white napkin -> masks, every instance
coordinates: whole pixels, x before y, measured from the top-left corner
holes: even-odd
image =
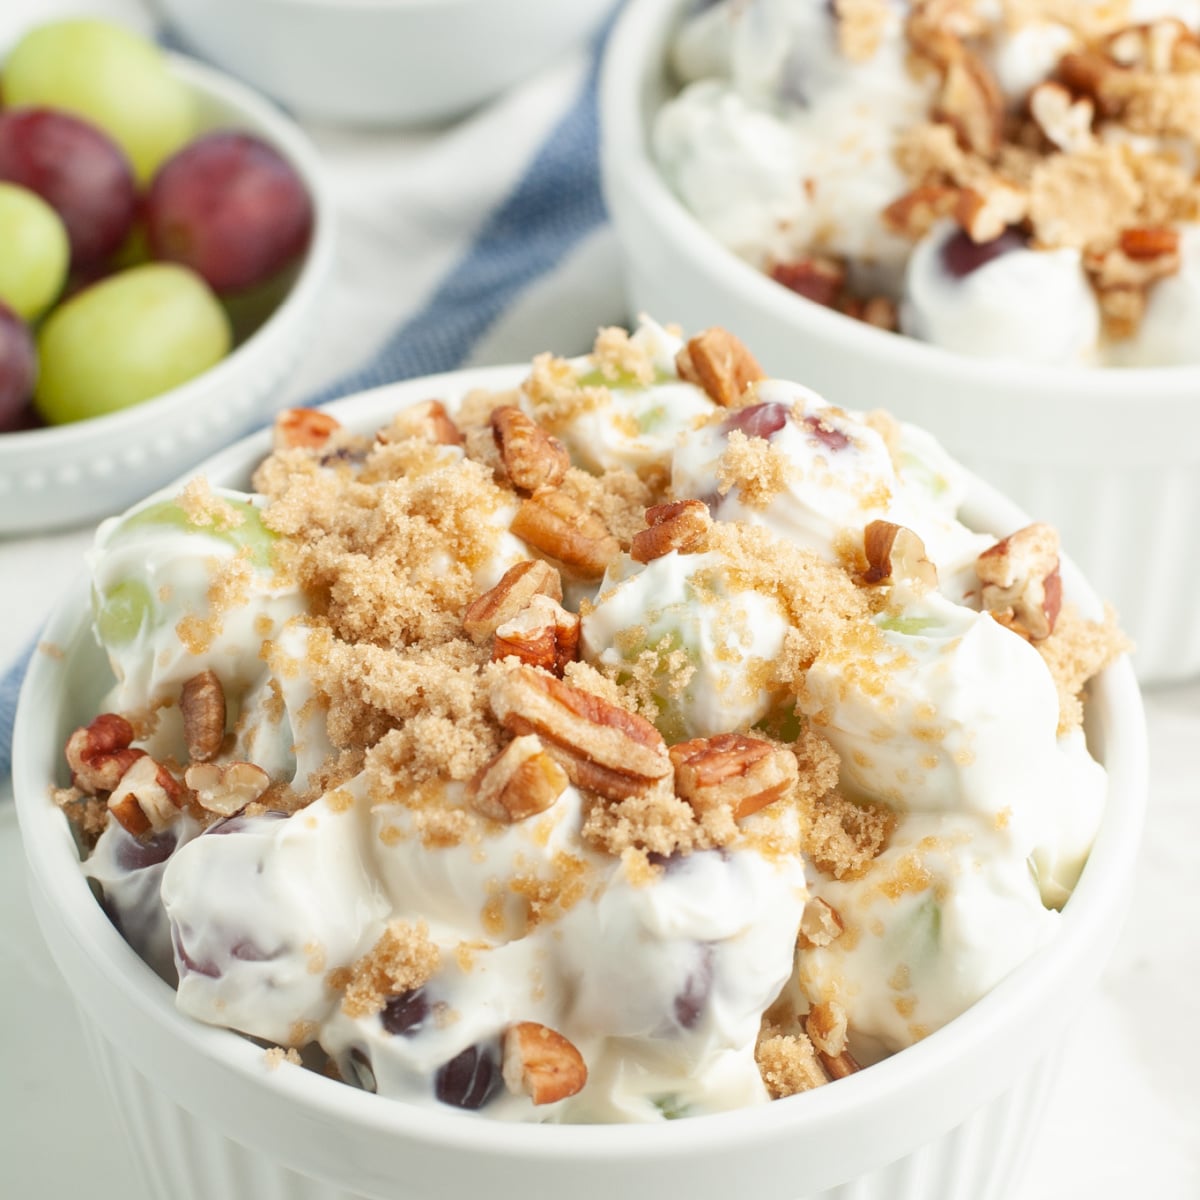
[[[607,225],[598,179],[595,83],[601,38],[453,125],[417,131],[364,132],[308,125],[326,167],[338,221],[336,267],[314,335],[301,364],[277,398],[278,407],[328,399],[389,381],[470,365],[525,361],[544,349],[570,355],[588,349],[598,326],[626,321],[614,243]],[[37,629],[57,596],[80,569],[92,528],[71,533],[0,541],[0,667],[9,664],[0,684],[0,782],[9,773],[12,721],[19,687]],[[173,44],[138,0],[4,0],[0,7],[0,51],[25,29],[61,14],[113,16]]]

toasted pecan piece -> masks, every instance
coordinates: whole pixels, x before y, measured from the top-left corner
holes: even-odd
[[[962,146],[987,160],[992,160],[998,153],[1002,142],[1004,109],[1003,95],[993,74],[981,57],[959,44],[945,66],[942,83],[933,110],[935,119],[950,125],[954,130]]]
[[[1034,523],[1015,532],[981,553],[976,561],[976,573],[981,583],[981,601],[983,608],[1001,622],[1031,641],[1043,640],[1052,633],[1061,607],[1062,595],[1059,567],[1059,541],[1056,529],[1043,523]]]
[[[885,207],[882,212],[881,218],[885,226],[902,236],[916,240],[926,235],[936,222],[954,215],[960,198],[960,189],[948,185],[927,183],[916,186]]]
[[[147,755],[143,754],[129,766],[108,798],[108,809],[115,819],[130,833],[138,837],[161,831],[174,820],[186,797],[185,791],[166,768]]]
[[[463,615],[463,629],[471,639],[478,644],[493,636],[498,628],[527,607],[535,595],[545,595],[561,603],[563,596],[561,577],[557,569],[541,560],[527,560],[516,564],[508,570],[494,586],[471,603]]]
[[[882,520],[874,520],[864,528],[864,551],[867,561],[867,568],[858,578],[859,583],[868,586],[904,578],[919,583],[926,587],[936,587],[938,580],[936,566],[927,558],[924,544],[918,535],[906,527]]]
[[[767,741],[738,733],[725,733],[712,738],[698,738],[670,747],[670,757],[675,769],[676,793],[701,816],[720,807],[729,806],[735,819],[747,817],[785,795],[796,786],[799,775],[796,757],[790,750]]]
[[[712,527],[712,520],[708,507],[702,500],[690,499],[653,506],[645,511],[647,527],[633,537],[629,554],[634,561],[647,563],[674,551],[685,553],[700,551],[706,548],[708,535]]]
[[[216,756],[219,751],[224,737],[226,718],[226,704],[223,687],[217,675],[211,670],[206,670],[187,680],[181,689],[180,707],[183,720],[185,741],[190,759],[195,762],[206,762]]]
[[[123,775],[136,760],[144,756],[144,750],[130,748],[135,734],[132,726],[123,716],[106,712],[98,716],[87,726],[75,730],[68,739],[65,749],[65,756],[71,769],[74,786],[87,795],[96,795],[101,792],[110,792],[117,787]]]
[[[568,494],[556,488],[543,487],[523,501],[510,526],[512,533],[537,550],[563,563],[585,579],[599,579],[609,564],[620,552],[620,544],[597,515],[584,508]]]
[[[502,1073],[506,1086],[515,1095],[528,1095],[534,1105],[554,1103],[576,1094],[585,1086],[588,1073],[583,1057],[573,1043],[556,1031],[538,1023],[526,1021],[509,1026],[503,1037]]]
[[[626,799],[671,774],[672,767],[662,737],[650,722],[636,714],[533,668],[521,666],[504,674],[490,686],[489,700],[494,714],[505,728],[518,735],[537,733],[547,751],[561,764],[572,783],[611,799]]]
[[[389,425],[376,434],[378,441],[385,444],[397,442],[406,439],[414,439],[438,445],[459,446],[463,444],[463,436],[442,401],[434,398],[407,407],[394,415]]]
[[[270,785],[270,778],[267,772],[255,764],[239,761],[220,765],[208,762],[193,763],[185,770],[184,781],[188,789],[193,792],[197,801],[205,810],[224,817],[232,816],[261,797]]]
[[[576,658],[580,639],[581,623],[579,615],[568,611],[551,597],[539,594],[532,597],[529,605],[497,629],[494,637],[491,656],[494,661],[514,656],[527,665],[539,667],[561,676],[567,664]]]
[[[273,445],[276,450],[296,448],[318,449],[324,446],[332,435],[341,427],[340,422],[328,414],[309,408],[291,408],[282,410],[276,415],[273,431]]]
[[[468,800],[472,807],[491,820],[507,823],[517,822],[542,812],[552,806],[568,785],[569,781],[564,770],[546,751],[537,735],[524,735],[516,738],[486,765],[471,781],[468,788]]]
[[[749,385],[766,377],[764,372],[746,346],[736,337],[723,328],[714,327],[690,339],[676,355],[676,368],[681,379],[701,387],[715,403],[724,407],[736,407]]]
[[[803,948],[808,949],[829,945],[840,936],[844,928],[842,918],[835,908],[819,897],[810,897],[806,903],[801,918],[797,943]]]
[[[493,410],[490,418],[493,437],[509,480],[518,491],[531,494],[541,487],[555,487],[561,483],[570,465],[569,454],[561,442],[546,431],[518,407],[506,404]]]

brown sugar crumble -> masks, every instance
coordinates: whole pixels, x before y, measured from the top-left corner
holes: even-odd
[[[427,925],[423,922],[392,921],[371,950],[352,966],[342,1003],[342,1012],[353,1018],[369,1016],[382,1011],[388,997],[416,989],[428,981],[439,967],[441,959],[440,949],[430,939]]]

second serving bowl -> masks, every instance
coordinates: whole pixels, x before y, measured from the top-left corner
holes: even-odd
[[[697,221],[672,192],[652,158],[650,132],[655,114],[674,90],[666,65],[669,42],[694,0],[630,0],[609,42],[601,80],[602,169],[606,200],[620,241],[631,310],[669,314],[689,330],[717,324],[740,332],[770,373],[804,380],[832,402],[859,409],[884,408],[933,432],[952,454],[1040,519],[1051,522],[1096,590],[1115,605],[1123,627],[1136,642],[1135,665],[1143,681],[1169,681],[1200,675],[1200,569],[1186,548],[1200,517],[1200,366],[1127,369],[1049,368],[970,358],[852,320],[790,292],[726,249]]]

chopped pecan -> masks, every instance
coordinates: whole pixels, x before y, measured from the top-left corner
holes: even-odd
[[[534,596],[527,607],[496,630],[491,656],[494,661],[514,656],[527,665],[540,667],[560,676],[568,663],[576,659],[580,637],[581,623],[579,615],[568,611],[551,597],[539,594]]]
[[[837,259],[826,257],[809,257],[778,264],[772,267],[770,273],[772,279],[805,298],[826,307],[835,307],[841,297],[846,284],[847,272],[845,264]]]
[[[831,1055],[818,1049],[817,1053],[821,1064],[831,1080],[842,1079],[861,1070],[861,1066],[847,1049],[836,1055]]]
[[[124,717],[107,712],[97,717],[87,726],[75,730],[68,739],[65,749],[65,756],[72,770],[73,785],[88,796],[114,790],[125,773],[136,760],[144,756],[144,751],[130,747],[135,734],[132,726]]]
[[[219,752],[225,733],[226,705],[223,687],[214,671],[206,670],[186,681],[181,690],[180,707],[183,720],[185,741],[190,759],[195,762],[207,762]]]
[[[514,618],[518,613],[527,607],[535,595],[546,595],[558,602],[563,600],[561,577],[557,569],[540,560],[528,560],[516,564],[508,570],[494,586],[471,603],[463,615],[463,627],[468,636],[478,644],[492,636],[500,626]]]
[[[610,561],[620,553],[620,546],[600,517],[584,508],[565,492],[551,487],[539,489],[523,501],[510,526],[511,532],[531,546],[568,566],[584,579],[598,579],[603,575]]]
[[[270,784],[270,778],[266,771],[252,763],[239,761],[220,765],[208,762],[194,763],[185,770],[184,780],[186,785],[195,795],[197,802],[206,810],[223,817],[232,816],[262,796]]]
[[[545,750],[540,739],[534,735],[524,735],[516,738],[485,766],[471,781],[468,788],[469,803],[479,812],[495,822],[514,823],[542,812],[552,806],[568,785],[568,779],[563,769]]]
[[[388,426],[377,434],[378,440],[385,444],[412,439],[438,445],[459,446],[463,445],[463,435],[440,400],[431,399],[408,407],[395,414]]]
[[[311,408],[291,408],[280,411],[274,420],[273,443],[275,450],[295,448],[318,449],[324,446],[334,432],[341,428],[340,422],[327,414]]]
[[[1122,230],[1119,242],[1120,250],[1131,260],[1141,262],[1172,257],[1178,262],[1179,244],[1179,233],[1177,229],[1166,227],[1135,227]]]
[[[836,1058],[845,1051],[847,1035],[847,1016],[843,1006],[835,1001],[813,1004],[805,1022],[805,1029],[807,1034],[819,1053]]]
[[[1061,606],[1061,578],[1059,572],[1059,542],[1056,530],[1048,525],[1036,522],[1017,531],[982,553],[976,561],[976,573],[981,582],[981,600],[983,608],[1001,622],[1032,641],[1042,640],[1052,634]]]
[[[1117,115],[1126,102],[1127,96],[1121,78],[1125,73],[1103,54],[1094,50],[1082,50],[1065,53],[1059,60],[1057,71],[1058,78],[1072,93],[1089,97],[1093,102],[1096,114],[1101,117],[1112,117]]]
[[[1033,88],[1029,96],[1028,105],[1030,115],[1048,141],[1063,152],[1072,153],[1087,148],[1095,141],[1092,127],[1096,108],[1088,97],[1077,98],[1062,84],[1047,80]]]
[[[787,794],[797,783],[799,771],[795,755],[786,748],[739,733],[727,733],[711,738],[698,738],[670,747],[670,757],[675,769],[676,793],[701,816],[722,807],[729,807],[735,819],[747,817]]]
[[[930,588],[937,587],[938,578],[936,566],[927,558],[924,543],[911,529],[885,521],[875,520],[864,529],[864,551],[868,566],[857,579],[860,584],[867,586],[904,579]]]
[[[507,405],[492,410],[490,421],[493,437],[506,473],[514,488],[523,493],[531,493],[542,487],[556,487],[563,479],[570,464],[569,454],[561,442],[543,429],[517,406]]]
[[[556,1031],[538,1023],[527,1021],[508,1026],[503,1037],[502,1075],[506,1085],[514,1095],[528,1095],[534,1105],[551,1104],[577,1094],[587,1083],[587,1067],[578,1049],[566,1038]]]
[[[633,537],[629,554],[634,561],[647,563],[674,551],[685,553],[701,551],[706,548],[708,534],[713,524],[708,507],[703,501],[691,499],[657,505],[646,510],[647,528]]]
[[[1114,289],[1147,289],[1155,282],[1176,273],[1180,268],[1179,238],[1176,230],[1164,227],[1140,227],[1123,230],[1117,245],[1104,249],[1086,251],[1083,262],[1097,290],[1102,293]]]
[[[714,327],[690,339],[676,355],[676,368],[681,379],[701,387],[716,404],[725,407],[735,407],[751,383],[765,378],[765,374],[751,353],[740,340],[723,328]]]
[[[129,766],[108,798],[108,809],[116,820],[131,834],[140,837],[152,832],[159,832],[172,822],[186,799],[186,793],[169,771],[147,755],[143,754]]]
[[[1022,221],[1028,213],[1029,197],[1026,191],[995,177],[980,189],[966,188],[960,191],[953,216],[975,243],[990,242],[1000,237],[1009,227]]]
[[[829,945],[840,936],[844,928],[840,913],[820,897],[810,897],[806,904],[801,917],[798,940],[801,947],[807,949]]]
[[[881,216],[883,223],[894,232],[905,237],[916,240],[926,235],[936,222],[954,215],[959,203],[960,189],[942,184],[921,184],[898,198],[883,209]]]
[[[537,733],[547,751],[560,763],[573,783],[610,799],[621,800],[635,794],[671,774],[671,762],[660,734],[649,721],[616,705],[534,669],[523,666],[511,670],[494,682],[488,695],[493,712],[502,725],[515,735]]]
[[[951,126],[963,147],[991,161],[998,154],[1002,141],[1004,109],[1003,95],[992,72],[979,56],[960,45],[947,62],[933,112],[934,118]]]

